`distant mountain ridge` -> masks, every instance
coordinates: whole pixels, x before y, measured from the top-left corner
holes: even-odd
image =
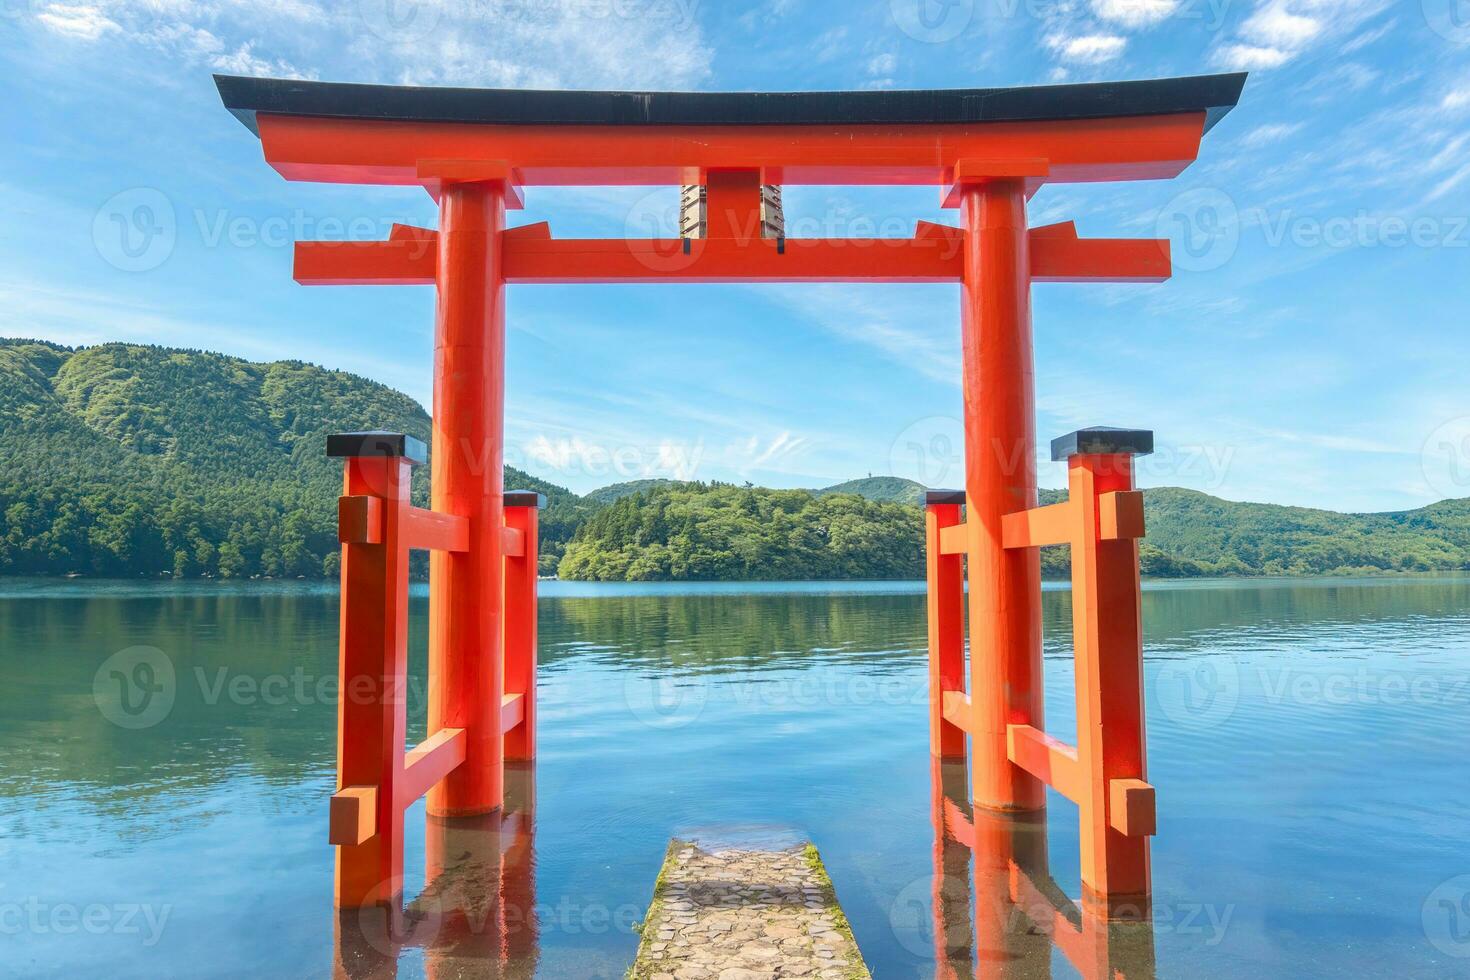
[[[854,494],[876,502],[888,502],[922,506],[928,488],[915,481],[898,477],[870,477],[848,481],[814,491],[820,495],[847,493]]]
[[[413,399],[367,379],[290,360],[263,364],[201,351],[126,344],[73,348],[36,340],[0,340],[0,574],[215,577],[324,577],[337,572],[336,509],[342,470],[323,450],[329,432],[373,427],[404,431],[429,442],[430,417]],[[589,578],[922,577],[920,485],[900,478],[872,476],[810,491],[652,480],[614,484],[583,496],[507,466],[506,487],[538,490],[549,497],[542,519],[542,571]],[[1470,568],[1470,499],[1450,500],[1402,513],[1359,514],[1227,501],[1194,491],[1164,487],[1145,491],[1148,536],[1140,548],[1144,572],[1153,575],[1243,575],[1429,571]],[[1043,551],[1047,575],[1066,573],[1066,549]],[[428,466],[415,473],[414,500],[428,503]],[[1042,491],[1042,503],[1062,498],[1057,491]]]

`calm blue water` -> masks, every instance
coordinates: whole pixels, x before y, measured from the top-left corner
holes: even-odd
[[[639,918],[672,835],[733,844],[809,838],[819,846],[868,964],[879,978],[934,975],[934,866],[921,585],[876,584],[618,586],[547,583],[541,605],[541,753],[534,773],[515,773],[516,824],[472,829],[430,849],[462,864],[457,890],[502,888],[502,902],[528,909],[530,924],[495,924],[452,925],[443,886],[414,906],[434,908],[402,950],[365,947],[334,916],[325,804],[334,786],[336,589],[318,586],[32,582],[0,581],[0,975],[327,976],[340,954],[354,973],[500,976],[492,961],[509,956],[508,976],[620,977],[633,958]],[[1470,710],[1470,578],[1154,583],[1144,593],[1150,776],[1159,793],[1160,832],[1154,844],[1155,921],[1113,936],[1126,975],[1181,977],[1470,976],[1470,768],[1464,755]],[[1024,922],[1004,943],[965,948],[973,923],[952,924],[956,962],[975,954],[995,976],[1077,976],[1065,955]],[[1073,734],[1068,592],[1046,592],[1048,726],[1062,738]],[[1048,866],[1034,881],[1059,903],[1078,894],[1076,808],[1054,798],[1045,832]],[[421,804],[409,815],[409,881],[423,881],[426,848]],[[414,603],[413,662],[421,686],[426,605],[420,591]],[[970,887],[968,862],[949,847],[947,892]],[[413,740],[423,735],[422,686],[409,692]],[[119,676],[156,693],[145,703],[117,687]],[[1005,896],[980,895],[982,912]]]

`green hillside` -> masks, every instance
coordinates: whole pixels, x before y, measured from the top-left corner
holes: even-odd
[[[914,578],[923,576],[921,509],[910,504],[885,503],[838,490],[850,486],[881,494],[904,482],[875,477],[816,492],[738,488],[717,484],[672,484],[624,497],[595,515],[575,534],[559,571],[563,577],[608,580],[741,578]],[[1446,501],[1414,511],[1386,514],[1350,514],[1266,504],[1236,503],[1177,487],[1145,490],[1147,537],[1139,549],[1142,574],[1155,577],[1369,574],[1470,568],[1470,499]],[[1042,550],[1043,572],[1048,578],[1063,578],[1071,571],[1065,547]],[[1041,490],[1038,501],[1044,505],[1066,499],[1063,491]]]
[[[584,500],[598,507],[609,505],[621,499],[662,486],[673,484],[675,481],[664,479],[642,479],[613,484],[596,489],[585,495]]]
[[[121,344],[72,349],[36,340],[0,341],[0,574],[217,577],[323,577],[336,571],[335,502],[340,492],[341,464],[324,456],[329,432],[368,428],[403,430],[428,442],[431,422],[421,406],[403,394],[362,378],[297,362],[256,363],[205,352]],[[542,571],[586,579],[702,579],[921,578],[922,486],[896,477],[869,477],[810,492],[644,479],[603,488],[584,497],[507,467],[506,487],[539,490],[549,498],[542,520]],[[1470,569],[1470,500],[1451,500],[1403,513],[1359,514],[1227,501],[1194,491],[1166,488],[1145,491],[1149,535],[1140,548],[1143,572],[1155,576],[1336,574]],[[1054,578],[1067,574],[1066,549],[1045,549],[1043,571]],[[414,501],[428,503],[428,467],[417,469]],[[1059,491],[1041,491],[1043,505],[1063,498]]]
[[[818,495],[839,494],[853,494],[875,502],[889,502],[921,506],[927,487],[914,481],[897,477],[870,477],[853,480],[815,491]]]
[[[923,575],[922,512],[918,507],[869,501],[851,494],[815,495],[807,491],[686,483],[663,485],[616,501],[590,517],[573,539],[559,568],[562,577],[607,581],[672,580],[913,579]]]
[[[368,428],[400,430],[429,441],[430,418],[415,401],[378,383],[298,362],[259,364],[205,352],[120,344],[73,349],[37,341],[0,339],[0,571],[9,574],[44,574],[319,577],[336,571],[335,502],[341,491],[341,463],[324,456],[325,438],[329,432]],[[584,514],[580,497],[509,468],[506,484],[548,494],[544,539],[551,566]],[[415,480],[415,502],[427,503],[427,467],[419,467]]]

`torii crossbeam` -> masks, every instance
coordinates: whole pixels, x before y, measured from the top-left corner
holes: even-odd
[[[1025,205],[1042,184],[1172,178],[1196,158],[1204,134],[1239,101],[1244,74],[1098,84],[911,92],[723,93],[560,92],[378,86],[216,76],[223,102],[261,141],[266,161],[288,180],[422,186],[440,205],[437,230],[394,225],[387,242],[298,242],[293,275],[304,285],[435,285],[433,510],[409,506],[408,471],[425,447],[399,434],[361,433],[333,437],[332,452],[349,459],[343,503],[342,690],[365,676],[376,700],[343,708],[331,839],[338,845],[337,902],[344,907],[397,904],[402,891],[402,810],[427,791],[431,816],[487,813],[502,805],[504,759],[534,757],[536,498],[502,490],[506,284],[657,282],[953,282],[961,287],[966,489],[932,496],[928,504],[932,754],[963,757],[969,737],[973,804],[996,812],[1042,810],[1048,784],[1080,803],[1084,892],[1104,910],[1147,907],[1154,794],[1145,777],[1136,542],[1143,528],[1130,457],[1152,448],[1151,432],[1089,429],[1054,442],[1055,458],[1070,461],[1072,493],[1066,505],[1037,509],[1030,294],[1032,282],[1160,282],[1171,274],[1168,241],[1081,238],[1071,222],[1028,229]],[[547,224],[506,227],[527,186],[704,185],[706,222],[702,237],[640,240],[557,239]],[[767,238],[761,217],[762,185],[934,185],[946,207],[960,208],[958,227],[920,221],[908,239]],[[1079,747],[1066,746],[1045,733],[1042,715],[1039,546],[1072,546],[1077,627]],[[429,741],[404,753],[402,705],[388,702],[404,671],[406,551],[431,548]],[[969,688],[965,684],[964,602],[969,602]]]

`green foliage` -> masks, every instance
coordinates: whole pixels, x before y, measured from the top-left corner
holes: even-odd
[[[658,487],[670,484],[674,482],[666,479],[641,479],[613,484],[593,490],[584,497],[585,500],[599,507],[609,505],[625,497]]]
[[[297,362],[258,364],[207,352],[122,344],[73,349],[39,341],[0,339],[0,574],[200,577],[332,577],[340,570],[335,528],[342,465],[323,453],[330,432],[372,428],[403,431],[429,442],[431,420],[413,399],[366,379]],[[593,580],[882,579],[923,577],[921,486],[895,477],[870,477],[814,492],[651,480],[614,485],[584,497],[507,467],[506,488],[538,491],[549,498],[541,517],[541,571]],[[1405,513],[1357,514],[1227,501],[1193,491],[1165,487],[1145,492],[1148,534],[1139,551],[1146,576],[1355,574],[1470,569],[1470,499],[1450,500]],[[1042,549],[1043,574],[1056,579],[1070,572],[1065,547]],[[414,503],[427,506],[429,466],[415,474]],[[1042,490],[1041,505],[1064,499],[1064,493]]]
[[[909,579],[923,576],[922,513],[918,508],[869,501],[855,495],[837,494],[818,496],[799,490],[782,491],[720,484],[666,484],[620,499],[593,515],[574,536],[558,569],[561,577],[606,581],[707,580]]]
[[[211,353],[121,344],[72,349],[37,341],[0,339],[0,571],[7,574],[213,577],[323,577],[337,574],[336,501],[341,491],[341,462],[325,457],[325,439],[330,432],[376,428],[404,431],[429,442],[430,419],[419,405],[403,394],[356,376],[297,362],[258,364]],[[543,564],[552,568],[588,507],[570,492],[508,468],[507,488],[537,490],[549,498],[542,520]],[[413,497],[420,506],[428,503],[428,467],[419,467]]]
[[[694,484],[667,484],[623,498],[593,517],[574,538],[559,569],[561,577],[598,580],[884,578],[922,578],[922,519],[919,507],[862,500],[851,495]],[[1140,570],[1147,577],[1361,574],[1470,569],[1470,500],[1449,500],[1414,511],[1384,514],[1347,514],[1274,505],[1230,502],[1188,489],[1163,488],[1144,491],[1148,536],[1140,545]],[[1043,576],[1054,579],[1070,575],[1068,548],[1045,548],[1041,553]],[[892,488],[874,478],[841,485],[881,495]],[[1041,490],[1039,505],[1066,500],[1065,492]],[[835,521],[825,505],[847,500]],[[853,511],[853,503],[872,509]]]
[[[927,488],[918,482],[898,477],[869,477],[862,479],[852,480],[816,491],[820,495],[839,493],[855,494],[871,501],[900,503],[918,506],[922,506]]]

